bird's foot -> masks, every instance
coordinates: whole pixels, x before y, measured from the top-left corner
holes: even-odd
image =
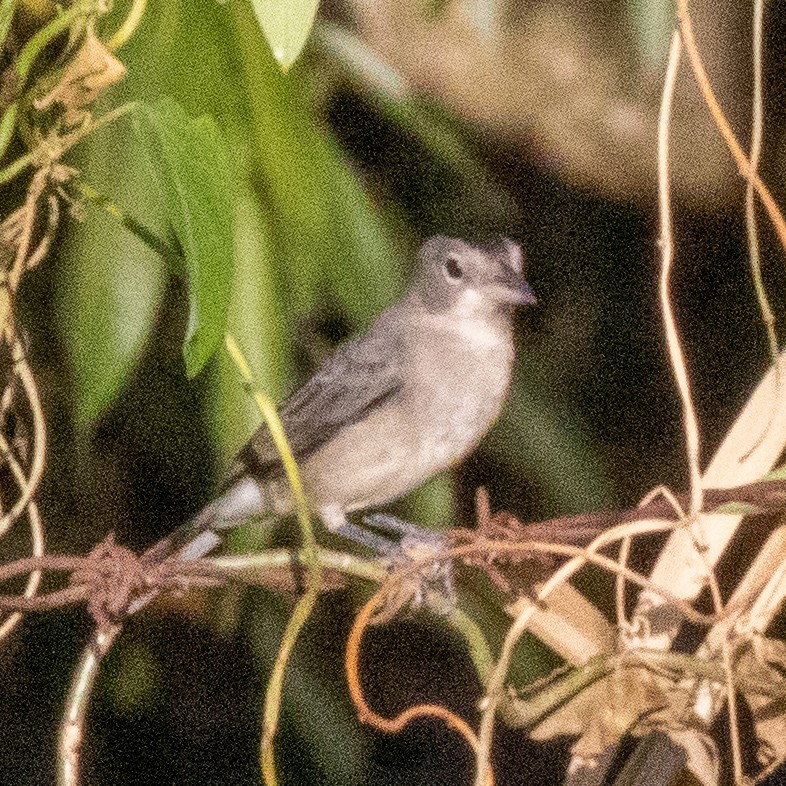
[[[390,560],[392,570],[403,569],[416,566],[417,570],[411,574],[413,579],[410,600],[416,606],[426,605],[441,614],[448,614],[455,606],[455,590],[451,561],[442,556],[450,545],[449,539],[444,535],[387,514],[374,514],[363,519],[363,523],[369,528],[362,531],[378,539],[386,550],[378,552]],[[375,534],[373,530],[385,533],[388,537]]]
[[[396,541],[360,526],[346,519],[339,525],[331,530],[336,534],[348,539],[371,550],[380,556],[390,558],[399,546]]]

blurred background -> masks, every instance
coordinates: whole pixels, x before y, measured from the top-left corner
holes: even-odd
[[[151,0],[135,36],[119,53],[129,75],[103,99],[105,109],[127,100],[173,96],[193,115],[213,115],[231,144],[236,254],[229,325],[254,367],[259,386],[278,401],[296,386],[335,343],[363,328],[402,291],[417,245],[436,232],[475,238],[503,234],[522,242],[538,306],[520,315],[515,385],[502,418],[470,459],[395,506],[395,512],[432,526],[472,525],[474,489],[486,485],[493,504],[529,521],[594,509],[633,505],[658,483],[682,490],[686,484],[680,411],[661,334],[657,295],[656,117],[674,15],[669,0],[324,0],[305,52],[289,73],[282,76],[246,0]],[[225,356],[215,357],[195,379],[187,380],[181,349],[189,313],[185,286],[149,248],[98,209],[86,204],[79,219],[62,223],[54,253],[25,279],[20,307],[49,426],[48,467],[41,500],[50,551],[83,554],[112,530],[123,544],[142,550],[209,501],[232,455],[260,421]],[[229,590],[163,600],[130,622],[100,676],[85,743],[85,784],[257,784],[261,699],[290,604],[269,592]],[[743,218],[743,187],[684,63],[675,100],[672,149],[676,240],[675,303],[693,380],[706,461],[768,364],[767,343],[748,267]],[[424,721],[393,738],[360,728],[345,692],[342,656],[348,628],[365,588],[326,594],[298,644],[287,677],[277,761],[286,784],[454,784],[470,779],[472,761],[461,741],[438,724]],[[86,614],[75,611],[32,616],[0,651],[1,705],[0,782],[37,785],[53,782],[56,732],[72,668],[92,626]],[[480,691],[462,642],[418,612],[369,634],[363,662],[371,705],[389,714],[418,701],[439,701],[472,721]],[[746,2],[696,0],[690,7],[710,78],[743,146],[749,138],[752,7]],[[71,159],[91,185],[162,236],[167,233],[154,178],[127,120],[94,134]],[[765,180],[783,204],[786,14],[774,3],[765,21]],[[535,746],[523,732],[500,730],[495,757],[499,784],[559,783],[568,760],[570,740]],[[786,291],[782,253],[762,220],[763,274],[779,321]],[[516,664],[524,680],[549,672],[557,660],[529,641]],[[54,6],[23,1],[19,36],[29,35]],[[482,620],[492,641],[500,640],[506,621],[491,592]],[[265,547],[274,536],[247,528],[233,536],[232,549]],[[119,0],[102,23],[112,30],[130,5]],[[21,536],[3,543],[3,560],[25,548]],[[11,206],[23,197],[18,185],[1,193]]]

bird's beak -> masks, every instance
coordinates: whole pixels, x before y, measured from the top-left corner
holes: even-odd
[[[501,301],[515,305],[532,305],[536,304],[537,300],[531,287],[522,275],[511,270],[510,272],[496,281],[494,285],[494,297]]]

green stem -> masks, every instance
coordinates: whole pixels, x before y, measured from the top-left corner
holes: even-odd
[[[253,377],[247,362],[235,340],[230,334],[226,334],[225,341],[227,350],[241,373],[247,390],[253,398],[266,422],[283,463],[290,487],[293,495],[303,543],[302,551],[307,570],[307,590],[298,602],[285,630],[266,691],[260,757],[262,772],[266,786],[277,786],[273,748],[273,743],[278,726],[285,669],[298,635],[312,612],[320,591],[322,582],[321,566],[317,554],[317,546],[307,502],[295,459],[275,407],[271,400],[253,386]]]
[[[0,3],[0,49],[6,41],[11,25],[16,7],[16,0],[3,0]]]
[[[318,592],[310,587],[298,602],[287,624],[268,684],[265,697],[262,739],[260,749],[260,765],[266,786],[277,786],[278,782],[276,773],[273,745],[279,721],[285,669],[298,635],[312,612],[318,596]]]
[[[485,686],[493,666],[493,657],[487,641],[481,629],[468,614],[456,606],[447,618],[448,623],[465,639],[468,646],[471,659],[481,682]]]
[[[304,551],[294,552],[288,548],[255,553],[215,558],[211,561],[223,571],[241,580],[253,583],[255,573],[298,566],[306,562],[307,557]],[[471,659],[481,682],[485,684],[493,663],[493,656],[487,641],[481,629],[468,613],[457,606],[444,619],[466,642]],[[313,557],[323,569],[333,570],[380,585],[389,578],[389,573],[384,563],[376,559],[369,560],[350,554],[317,547]]]
[[[0,121],[0,161],[4,156],[12,138],[19,110],[19,102],[15,101],[8,106]],[[0,180],[1,183],[6,181]]]
[[[29,75],[35,60],[44,48],[82,16],[86,18],[96,12],[96,0],[81,0],[63,11],[54,19],[35,33],[21,51],[16,63],[16,70],[23,87]]]
[[[108,197],[103,194],[90,184],[82,180],[76,180],[73,184],[77,191],[95,206],[114,218],[125,228],[134,234],[152,250],[159,255],[175,270],[182,266],[182,256],[178,250],[174,248],[152,230],[133,217],[128,214]]]
[[[599,655],[581,666],[571,669],[563,676],[538,682],[527,696],[509,698],[504,707],[504,719],[510,726],[531,728],[552,714],[591,685],[608,675],[619,663],[619,657],[615,655]]]
[[[115,51],[125,44],[132,36],[136,30],[144,15],[147,4],[147,0],[133,0],[132,6],[126,18],[123,23],[107,41],[107,46],[113,51]]]
[[[305,549],[295,553],[288,549],[280,549],[257,553],[215,558],[211,561],[224,572],[244,581],[253,582],[255,573],[262,571],[296,567],[305,563],[308,558]],[[389,573],[384,563],[377,559],[369,560],[343,552],[333,551],[317,546],[311,558],[323,568],[333,570],[381,585],[389,578]],[[493,664],[493,655],[482,631],[469,614],[456,606],[447,617],[442,617],[466,642],[472,660],[481,682],[485,685]],[[301,620],[293,615],[287,630],[301,624]],[[275,771],[266,775],[267,782],[275,782]],[[272,762],[272,757],[265,761],[266,769]],[[513,716],[518,720],[518,712]]]
[[[304,563],[306,556],[303,551],[294,552],[290,549],[276,549],[262,552],[234,555],[212,558],[211,562],[223,572],[237,579],[253,583],[255,574],[267,570],[276,570],[299,567]],[[374,559],[369,560],[355,555],[317,547],[315,554],[315,558],[323,568],[336,571],[381,585],[389,576],[387,568],[381,561]],[[455,625],[458,629],[462,630],[461,626]]]

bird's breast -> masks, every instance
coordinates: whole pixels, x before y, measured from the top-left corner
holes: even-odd
[[[512,339],[508,332],[494,329],[484,324],[478,326],[474,341],[467,334],[472,332],[472,327],[465,324],[461,328],[422,346],[412,359],[417,369],[409,378],[415,381],[410,396],[412,418],[417,422],[416,432],[423,459],[438,469],[460,459],[473,448],[499,414],[509,387],[514,353]]]
[[[479,341],[468,340],[462,332],[468,330],[466,322],[459,331],[450,324],[445,330],[421,324],[412,332],[413,341],[399,359],[402,388],[361,420],[343,429],[305,462],[301,469],[311,503],[318,509],[331,505],[350,511],[381,504],[398,497],[462,458],[474,447],[500,412],[509,384],[513,359],[513,343],[509,332],[495,331],[486,325]]]

